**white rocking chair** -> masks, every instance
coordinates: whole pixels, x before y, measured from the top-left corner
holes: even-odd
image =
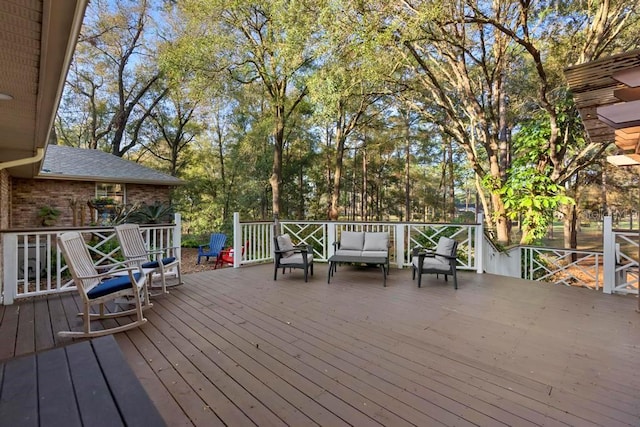
[[[148,298],[146,283],[146,276],[136,268],[130,267],[123,263],[95,266],[82,236],[79,232],[68,232],[58,236],[58,244],[63,254],[74,282],[81,297],[83,306],[83,331],[58,331],[59,336],[66,337],[93,337],[111,334],[134,328],[146,323],[142,310],[152,306]],[[91,330],[91,320],[98,319],[106,319],[130,315],[136,316],[132,322],[115,327],[101,330]],[[104,303],[124,298],[128,299],[135,307],[128,310],[113,312],[106,312]],[[91,307],[99,304],[99,313],[92,312]],[[98,269],[109,269],[101,274]]]
[[[167,287],[166,276],[169,271],[174,268],[176,269],[178,281],[177,285],[182,284],[179,255],[174,251],[178,248],[167,248],[155,250],[148,250],[141,233],[139,226],[136,224],[122,224],[115,227],[116,234],[119,241],[122,253],[129,265],[136,265],[148,275],[149,287],[152,287],[152,278],[155,273],[160,274],[162,294],[168,294]]]

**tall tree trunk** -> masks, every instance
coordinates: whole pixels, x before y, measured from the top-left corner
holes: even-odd
[[[367,221],[369,216],[369,212],[367,186],[367,154],[366,147],[363,147],[362,154],[362,178],[361,201],[361,218],[363,221]]]
[[[284,138],[285,120],[284,105],[276,105],[275,109],[276,121],[274,131],[274,150],[272,174],[269,180],[272,191],[272,212],[275,219],[278,220],[280,213],[280,193],[282,178],[282,170],[283,154]]]
[[[342,126],[338,125],[336,128],[336,142],[335,167],[333,177],[333,186],[331,196],[331,204],[329,214],[329,219],[334,221],[339,218],[339,205],[340,191],[343,169],[343,162],[345,146],[345,141],[346,137],[342,131]]]
[[[409,124],[408,121],[406,125],[405,144],[405,206],[405,221],[411,221],[411,191],[410,170],[411,160],[410,149],[410,145]]]
[[[403,110],[401,111],[404,122],[405,156],[405,174],[404,203],[405,221],[411,221],[411,184],[410,177],[411,155],[411,115],[410,110]]]
[[[453,148],[450,140],[447,144],[447,167],[448,171],[447,178],[447,188],[449,193],[448,216],[448,221],[453,221],[455,218],[456,209],[455,202],[455,182],[454,177],[453,154]]]

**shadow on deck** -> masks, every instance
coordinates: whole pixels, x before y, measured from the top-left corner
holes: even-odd
[[[384,288],[379,270],[342,266],[328,285],[326,265],[317,264],[315,274],[306,284],[299,269],[273,279],[272,264],[185,275],[185,284],[154,300],[154,308],[144,313],[149,321],[144,327],[114,335],[126,359],[168,425],[396,425],[577,425],[638,425],[640,414],[640,371],[637,367],[640,350],[640,313],[635,312],[636,298],[628,296],[611,296],[585,289],[539,284],[500,276],[459,273],[459,290],[432,275],[424,276],[421,290],[411,280],[411,271],[392,269]],[[56,337],[57,330],[80,327],[74,296],[57,296],[0,307],[0,360],[69,343]]]

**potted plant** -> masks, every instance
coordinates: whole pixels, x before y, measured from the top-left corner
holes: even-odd
[[[44,226],[49,227],[54,225],[60,216],[61,212],[60,210],[50,206],[42,206],[39,210],[37,215],[41,222],[41,225]]]

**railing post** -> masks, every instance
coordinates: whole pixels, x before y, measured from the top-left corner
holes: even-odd
[[[3,251],[3,262],[2,266],[3,270],[2,279],[2,284],[0,287],[2,291],[0,297],[2,305],[9,305],[13,304],[17,291],[18,263],[18,243],[17,235],[13,233],[5,233],[3,237],[2,247]]]
[[[483,274],[484,270],[484,214],[481,213],[477,215],[478,221],[478,225],[476,226],[475,245],[475,256],[476,270],[477,274]]]
[[[615,236],[613,232],[612,220],[612,216],[605,216],[603,223],[603,262],[604,266],[603,277],[603,293],[611,294],[615,286],[615,271],[616,267],[615,244]]]
[[[404,266],[405,258],[405,235],[404,231],[406,226],[405,224],[395,224],[396,248],[396,258],[397,268],[401,270]]]
[[[327,259],[334,255],[335,249],[333,243],[336,242],[336,222],[327,222],[327,241],[325,242],[327,253]]]
[[[174,213],[174,228],[172,237],[173,241],[171,246],[176,247],[176,258],[181,259],[181,213]]]
[[[236,268],[240,267],[242,259],[242,249],[243,245],[242,240],[242,228],[240,222],[240,216],[239,212],[234,212],[233,217],[233,239],[234,259],[234,263],[233,267]]]

